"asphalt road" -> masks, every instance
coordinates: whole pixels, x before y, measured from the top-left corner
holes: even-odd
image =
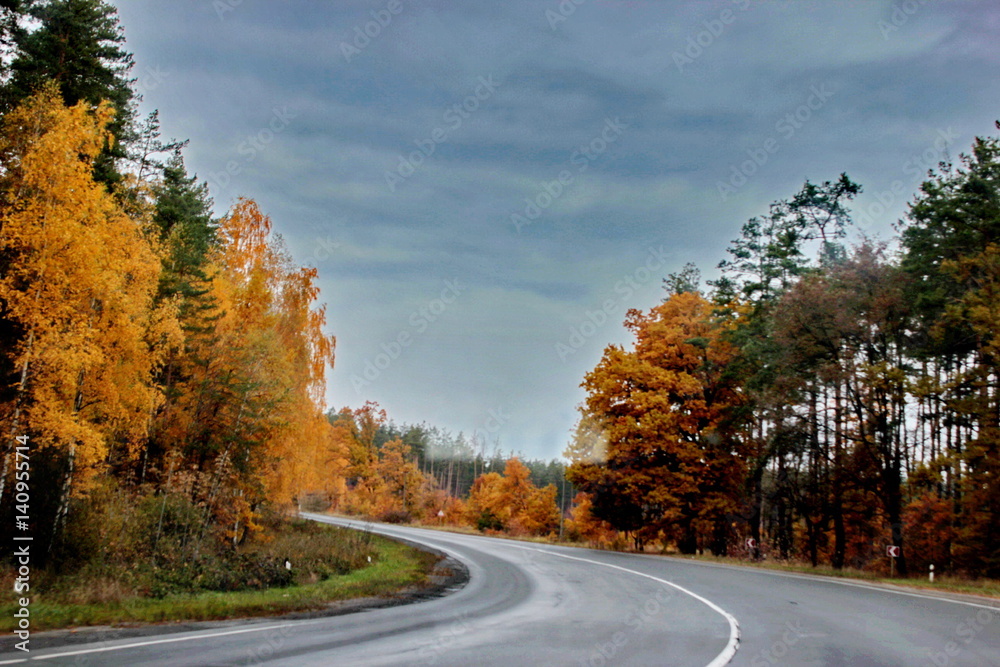
[[[413,604],[325,618],[244,622],[199,631],[80,644],[23,653],[0,653],[0,664],[171,666],[246,665],[292,666],[371,665],[677,665],[710,666],[733,665],[958,666],[1000,666],[1000,604],[968,597],[932,595],[874,587],[854,582],[690,562],[676,559],[560,547],[377,524],[371,530],[432,546],[465,563],[471,572],[468,584],[447,596]],[[360,527],[361,523],[312,515],[317,520]]]

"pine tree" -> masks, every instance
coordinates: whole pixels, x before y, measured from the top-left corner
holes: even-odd
[[[21,28],[20,24],[35,0],[0,0],[0,47],[5,53],[14,47],[16,35]],[[1,81],[6,81],[9,75],[9,62],[1,62],[0,69],[3,74]]]
[[[180,150],[176,149],[163,169],[162,179],[153,186],[155,201],[155,211],[153,219],[165,248],[159,293],[160,298],[169,298],[176,295],[183,297],[184,308],[194,307],[193,300],[204,293],[197,285],[208,279],[205,270],[209,252],[215,241],[215,227],[211,215],[212,201],[208,194],[207,183],[198,184],[196,176],[188,176]]]
[[[67,107],[83,102],[93,107],[103,101],[109,102],[114,111],[113,118],[107,125],[112,137],[95,161],[94,168],[96,181],[113,186],[122,180],[116,162],[126,157],[125,145],[129,140],[130,128],[134,115],[134,97],[130,72],[133,65],[132,55],[124,50],[124,35],[118,21],[116,8],[101,0],[44,0],[27,6],[26,15],[40,24],[32,31],[20,29],[14,32],[16,54],[10,66],[10,78],[0,92],[0,111],[7,113],[48,82],[55,82]]]
[[[907,298],[917,313],[915,344],[909,351],[925,368],[920,384],[927,389],[928,404],[923,418],[928,424],[935,464],[940,464],[940,492],[953,503],[957,532],[954,553],[959,567],[996,576],[1000,569],[1000,513],[996,510],[1000,489],[997,479],[1000,439],[997,416],[1000,412],[1000,395],[996,389],[1000,368],[996,339],[998,285],[1000,281],[997,246],[1000,242],[1000,138],[976,138],[971,154],[962,155],[958,165],[945,164],[922,184],[920,194],[911,205],[901,235],[903,249],[902,268],[911,276]]]

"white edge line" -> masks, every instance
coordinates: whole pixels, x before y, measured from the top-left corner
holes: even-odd
[[[19,664],[30,661],[45,660],[63,657],[68,657],[94,653],[116,651],[162,644],[183,642],[188,641],[270,630],[284,627],[309,625],[320,622],[320,620],[302,620],[292,622],[218,632],[206,634],[201,633],[182,637],[173,637],[113,646],[109,646],[33,656],[8,660],[0,660],[0,665]]]
[[[981,608],[1000,613],[1000,600],[997,601],[997,606],[931,595],[898,590],[857,581],[848,581],[828,576],[781,572],[768,569],[708,562],[702,562],[675,557],[671,557],[670,560],[691,564],[747,572],[754,572],[774,576],[782,577],[861,588],[867,590],[955,604]]]
[[[734,616],[711,601],[679,585],[652,575],[611,564],[564,554],[553,551],[505,543],[505,545],[517,549],[528,550],[559,557],[584,562],[618,570],[653,580],[674,588],[696,599],[724,617],[729,625],[730,630],[729,639],[725,648],[705,667],[723,667],[731,661],[737,652],[740,641],[740,629],[738,621]],[[410,535],[405,539],[419,539],[419,537]],[[350,523],[349,519],[339,524]]]
[[[325,521],[321,518],[307,518],[307,519],[333,526],[352,530],[367,531],[390,539],[395,538],[405,540],[419,541],[420,535],[414,536],[406,532],[406,528],[420,528],[413,526],[400,526],[402,534],[393,534],[392,531],[395,526],[386,526],[369,522],[362,522],[323,515],[312,514],[313,517],[325,517],[334,521]],[[468,568],[470,564],[464,561],[462,555],[458,552],[452,551],[449,543],[445,540],[445,546],[438,542],[430,543],[422,541],[423,545],[437,549],[448,556],[462,562]],[[433,536],[437,534],[437,531],[427,531],[427,536],[433,540]],[[445,534],[453,535],[458,534],[445,531]],[[299,512],[303,516],[311,513]],[[376,531],[376,527],[386,529]],[[480,537],[475,535],[469,535],[469,537]]]
[[[996,606],[938,596],[898,590],[857,581],[846,581],[842,579],[817,575],[781,572],[767,569],[707,562],[674,557],[663,560],[694,565],[746,572],[751,572],[766,575],[853,587],[871,591],[936,601],[984,609],[1000,613],[1000,600]],[[613,565],[567,555],[549,550],[511,545],[517,548],[526,549],[582,561],[594,563],[627,571],[668,584],[698,599],[728,618],[730,615],[710,601],[671,582]],[[719,663],[713,662],[707,667],[720,667],[728,663]],[[644,554],[633,554],[654,559],[659,557]],[[731,623],[737,623],[737,636],[738,634],[738,623],[734,617]],[[470,537],[484,537],[471,534]],[[347,522],[353,521],[347,518]]]
[[[872,591],[937,601],[985,609],[1000,613],[1000,599],[995,606],[940,596],[898,590],[891,588],[869,584],[859,581],[851,581],[827,576],[782,572],[769,569],[692,560],[674,556],[662,559],[692,565],[718,568],[743,572],[752,572],[766,575],[799,579],[809,581],[854,587]],[[630,554],[659,561],[662,557],[645,554]],[[533,549],[547,553],[560,554],[541,549]],[[468,535],[470,537],[482,537],[486,539],[495,539],[484,536]],[[514,540],[505,540],[506,543]],[[561,547],[556,544],[552,547]],[[630,553],[628,552],[614,552],[618,553]]]
[[[738,649],[740,641],[740,629],[738,621],[734,616],[711,601],[673,582],[641,572],[599,561],[587,559],[560,553],[554,551],[522,546],[508,545],[520,549],[534,551],[549,555],[580,561],[626,572],[662,583],[674,588],[696,599],[721,615],[727,620],[730,628],[729,640],[726,646],[706,667],[723,667],[729,663],[735,655]]]
[[[308,625],[319,621],[297,621],[271,625],[247,628],[204,634],[198,634],[181,637],[174,637],[113,646],[77,650],[31,657],[7,662],[0,662],[0,664],[13,664],[30,660],[46,660],[56,658],[103,652],[123,650],[161,644],[182,642],[203,639],[270,630],[284,627]]]

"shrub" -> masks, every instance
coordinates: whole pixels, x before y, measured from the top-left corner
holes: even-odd
[[[476,521],[476,526],[479,531],[484,532],[488,530],[500,531],[504,528],[503,523],[500,518],[491,511],[487,510],[480,513]]]
[[[378,517],[379,520],[387,523],[396,524],[401,524],[410,523],[414,517],[406,510],[394,509],[390,509],[381,513]]]

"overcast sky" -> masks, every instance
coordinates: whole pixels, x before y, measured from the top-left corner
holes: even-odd
[[[975,136],[993,135],[1000,112],[1000,6],[992,0],[960,2],[892,1],[818,2],[595,0],[313,0],[117,0],[144,97],[143,110],[159,109],[166,137],[192,140],[185,154],[189,169],[209,183],[219,215],[239,196],[252,196],[271,217],[299,264],[317,266],[338,354],[326,397],[335,408],[377,401],[396,422],[427,423],[486,437],[530,457],[556,458],[565,446],[584,392],[578,385],[609,343],[629,342],[621,323],[627,308],[649,309],[663,299],[662,277],[694,261],[708,278],[745,221],[810,181],[826,181],[845,171],[866,189],[855,207],[858,230],[887,238],[929,165],[968,149]]]

